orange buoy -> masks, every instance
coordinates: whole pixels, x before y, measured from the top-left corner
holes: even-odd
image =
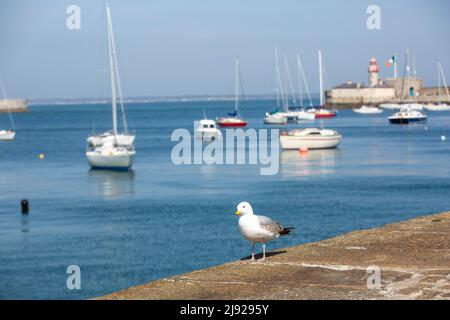
[[[309,150],[308,149],[306,146],[303,146],[299,148],[299,153],[302,154],[307,154]]]

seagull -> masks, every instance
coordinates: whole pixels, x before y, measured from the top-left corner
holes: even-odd
[[[239,221],[239,228],[242,235],[252,243],[252,256],[251,261],[255,261],[255,247],[256,243],[262,243],[263,255],[261,261],[265,261],[265,256],[266,242],[277,238],[281,235],[287,235],[295,228],[291,227],[285,228],[279,223],[266,216],[256,215],[253,212],[252,206],[247,202],[242,202],[238,204],[235,215],[240,216]]]

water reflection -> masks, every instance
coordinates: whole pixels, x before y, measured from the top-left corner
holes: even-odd
[[[28,233],[30,232],[29,223],[28,215],[26,214],[27,215],[22,214],[21,219],[21,232],[24,233]]]
[[[341,149],[324,149],[322,150],[311,150],[307,153],[303,154],[296,150],[283,150],[280,156],[280,172],[283,177],[307,176],[329,174],[335,173],[336,158],[341,154]]]
[[[116,171],[90,170],[88,177],[89,183],[93,188],[93,195],[100,196],[106,198],[117,198],[130,195],[134,193],[134,182],[135,172],[131,170],[129,171]]]

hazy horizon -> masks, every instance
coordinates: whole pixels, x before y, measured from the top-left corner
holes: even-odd
[[[322,48],[326,70],[326,87],[333,87],[348,80],[367,83],[368,60],[373,56],[377,57],[382,79],[392,76],[392,67],[388,69],[383,65],[396,52],[399,63],[399,76],[402,75],[405,50],[409,47],[416,61],[417,72],[427,86],[437,86],[436,62],[440,59],[448,78],[450,73],[450,24],[447,17],[450,7],[450,3],[443,0],[427,1],[377,1],[353,0],[342,2],[327,0],[304,3],[292,0],[277,1],[235,0],[212,4],[204,0],[195,0],[185,3],[180,0],[147,2],[143,0],[127,1],[109,0],[112,13],[123,93],[125,97],[213,96],[232,95],[234,88],[234,56],[240,56],[243,81],[246,95],[271,95],[275,86],[274,49],[276,44],[280,49],[280,57],[285,48],[296,90],[295,55],[300,52],[312,94],[318,92],[318,74],[317,49]],[[109,93],[107,73],[103,71],[107,67],[104,1],[81,0],[63,1],[4,0],[0,5],[0,71],[9,98],[46,99],[75,99],[108,97]],[[68,30],[66,26],[66,8],[73,4],[81,7],[81,30]],[[367,7],[373,4],[381,8],[381,30],[370,30],[366,27]]]

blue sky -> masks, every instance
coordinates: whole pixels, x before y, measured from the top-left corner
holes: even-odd
[[[368,61],[372,55],[378,58],[382,77],[392,74],[383,64],[395,51],[403,61],[405,49],[409,47],[416,60],[418,74],[424,77],[427,85],[437,84],[436,61],[440,59],[450,79],[450,21],[448,17],[450,2],[443,0],[420,1],[416,0],[403,1],[353,0],[340,1],[324,0],[308,1],[290,0],[230,0],[224,1],[202,0],[109,0],[112,12],[124,96],[147,96],[201,94],[232,94],[234,86],[234,56],[239,55],[246,94],[272,93],[275,85],[274,46],[285,49],[292,67],[297,52],[301,53],[311,90],[316,92],[318,86],[317,49],[322,47],[327,73],[327,83],[331,87],[349,79],[366,82]],[[77,98],[109,95],[107,79],[101,69],[106,66],[106,40],[104,26],[103,0],[0,0],[0,69],[9,97],[38,98]],[[66,9],[71,3],[81,7],[81,30],[69,31],[66,27]],[[368,30],[366,26],[366,8],[373,3],[381,8],[381,30]]]

